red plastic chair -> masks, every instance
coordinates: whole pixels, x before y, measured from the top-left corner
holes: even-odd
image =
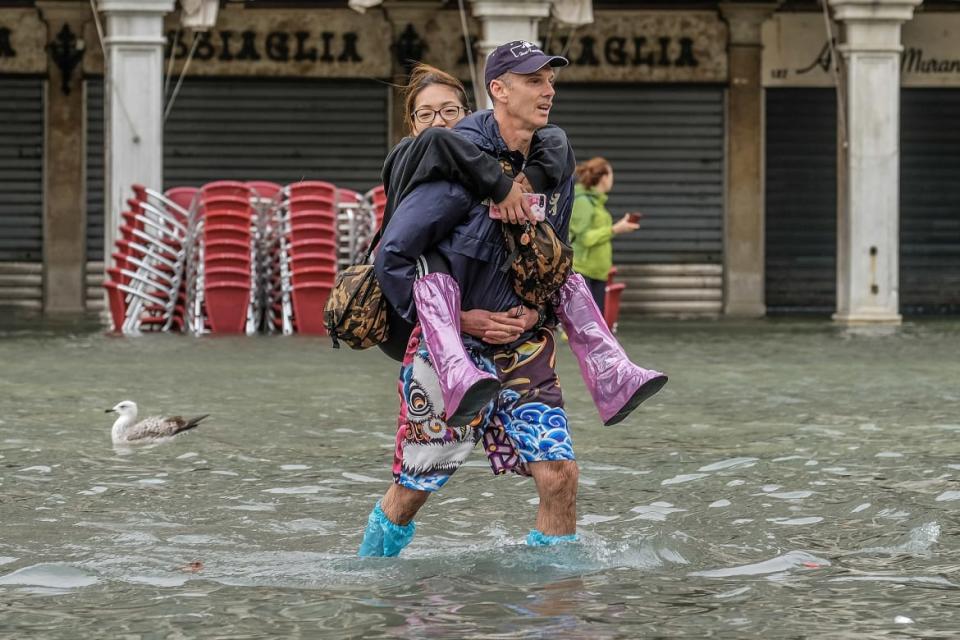
[[[323,211],[316,209],[299,209],[290,211],[290,225],[310,224],[314,223],[332,226],[336,225],[336,217],[332,211]]]
[[[320,181],[302,181],[295,183],[291,183],[286,187],[291,199],[296,197],[305,196],[318,196],[327,198],[332,202],[336,202],[337,190],[336,186],[331,183]]]
[[[249,230],[245,227],[242,228],[230,225],[219,225],[213,224],[204,226],[204,239],[212,241],[229,240],[245,244],[248,249],[251,235]]]
[[[204,269],[207,271],[214,268],[225,267],[243,269],[248,273],[250,272],[251,262],[249,253],[243,254],[239,253],[217,252],[211,252],[206,249],[204,257]]]
[[[292,258],[291,262],[293,271],[295,272],[300,269],[319,267],[336,271],[337,261],[335,256],[331,253],[303,253]]]
[[[293,260],[302,255],[313,254],[326,254],[336,259],[337,251],[336,245],[331,239],[322,239],[320,240],[315,240],[293,241],[290,247],[290,254]]]
[[[377,221],[377,228],[381,226],[387,202],[387,196],[383,185],[379,185],[368,192],[367,197],[373,206]]]
[[[357,203],[362,202],[363,198],[359,193],[353,190],[344,188],[338,188],[337,193],[338,203]]]
[[[251,190],[255,191],[254,196],[265,199],[273,199],[282,190],[282,186],[276,183],[268,181],[248,181],[245,183]]]
[[[336,219],[336,207],[334,201],[325,198],[315,197],[299,197],[288,200],[288,210],[292,212],[305,212],[309,211],[324,214],[333,219]]]
[[[204,302],[206,307],[207,317],[211,329],[214,333],[231,334],[243,334],[246,326],[246,316],[251,294],[249,279],[245,284],[227,280],[212,280],[206,279],[204,286]]]
[[[295,284],[292,294],[292,299],[296,324],[298,333],[310,335],[327,335],[323,320],[323,311],[330,293],[332,286],[324,284]]]
[[[201,188],[201,198],[205,200],[211,198],[223,196],[244,198],[249,202],[250,194],[250,189],[244,182],[224,180],[225,181],[216,181],[204,184]]]
[[[336,276],[336,270],[324,267],[295,267],[292,273],[292,280],[295,290],[299,284],[324,284],[332,289]]]
[[[185,210],[189,211],[200,189],[196,187],[182,186],[180,187],[173,187],[165,191],[164,196]]]
[[[336,239],[336,232],[333,226],[326,226],[311,224],[308,225],[293,226],[290,231],[290,238],[295,242],[314,241],[328,243],[333,243]]]

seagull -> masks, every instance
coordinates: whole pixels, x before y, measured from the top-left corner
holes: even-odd
[[[133,444],[157,442],[174,436],[181,432],[195,428],[208,414],[186,419],[179,416],[164,417],[160,416],[150,416],[137,423],[138,409],[137,405],[134,401],[125,400],[104,412],[120,414],[112,426],[112,440],[114,444]]]

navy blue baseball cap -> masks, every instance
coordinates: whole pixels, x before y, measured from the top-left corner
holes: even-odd
[[[526,41],[512,41],[499,46],[487,56],[484,76],[485,86],[488,91],[491,81],[508,72],[524,75],[534,73],[548,65],[555,68],[565,67],[569,64],[568,60],[561,56],[553,56],[545,54],[537,44]]]

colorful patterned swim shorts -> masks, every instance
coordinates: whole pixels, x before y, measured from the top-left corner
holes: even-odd
[[[470,349],[470,354],[479,368],[498,375],[502,385],[498,398],[487,407],[472,425],[456,428],[447,426],[439,385],[418,325],[411,335],[401,369],[398,385],[400,404],[393,472],[396,483],[413,490],[437,491],[465,461],[476,444],[481,441],[493,472],[499,475],[509,471],[528,476],[527,463],[542,461],[575,460],[559,383],[555,371],[555,344],[553,332],[543,328],[531,339],[512,350],[497,350],[490,357]]]

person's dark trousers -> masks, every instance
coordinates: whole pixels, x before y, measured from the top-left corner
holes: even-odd
[[[593,298],[602,316],[605,312],[606,282],[605,280],[598,280],[583,276],[591,292]]]

